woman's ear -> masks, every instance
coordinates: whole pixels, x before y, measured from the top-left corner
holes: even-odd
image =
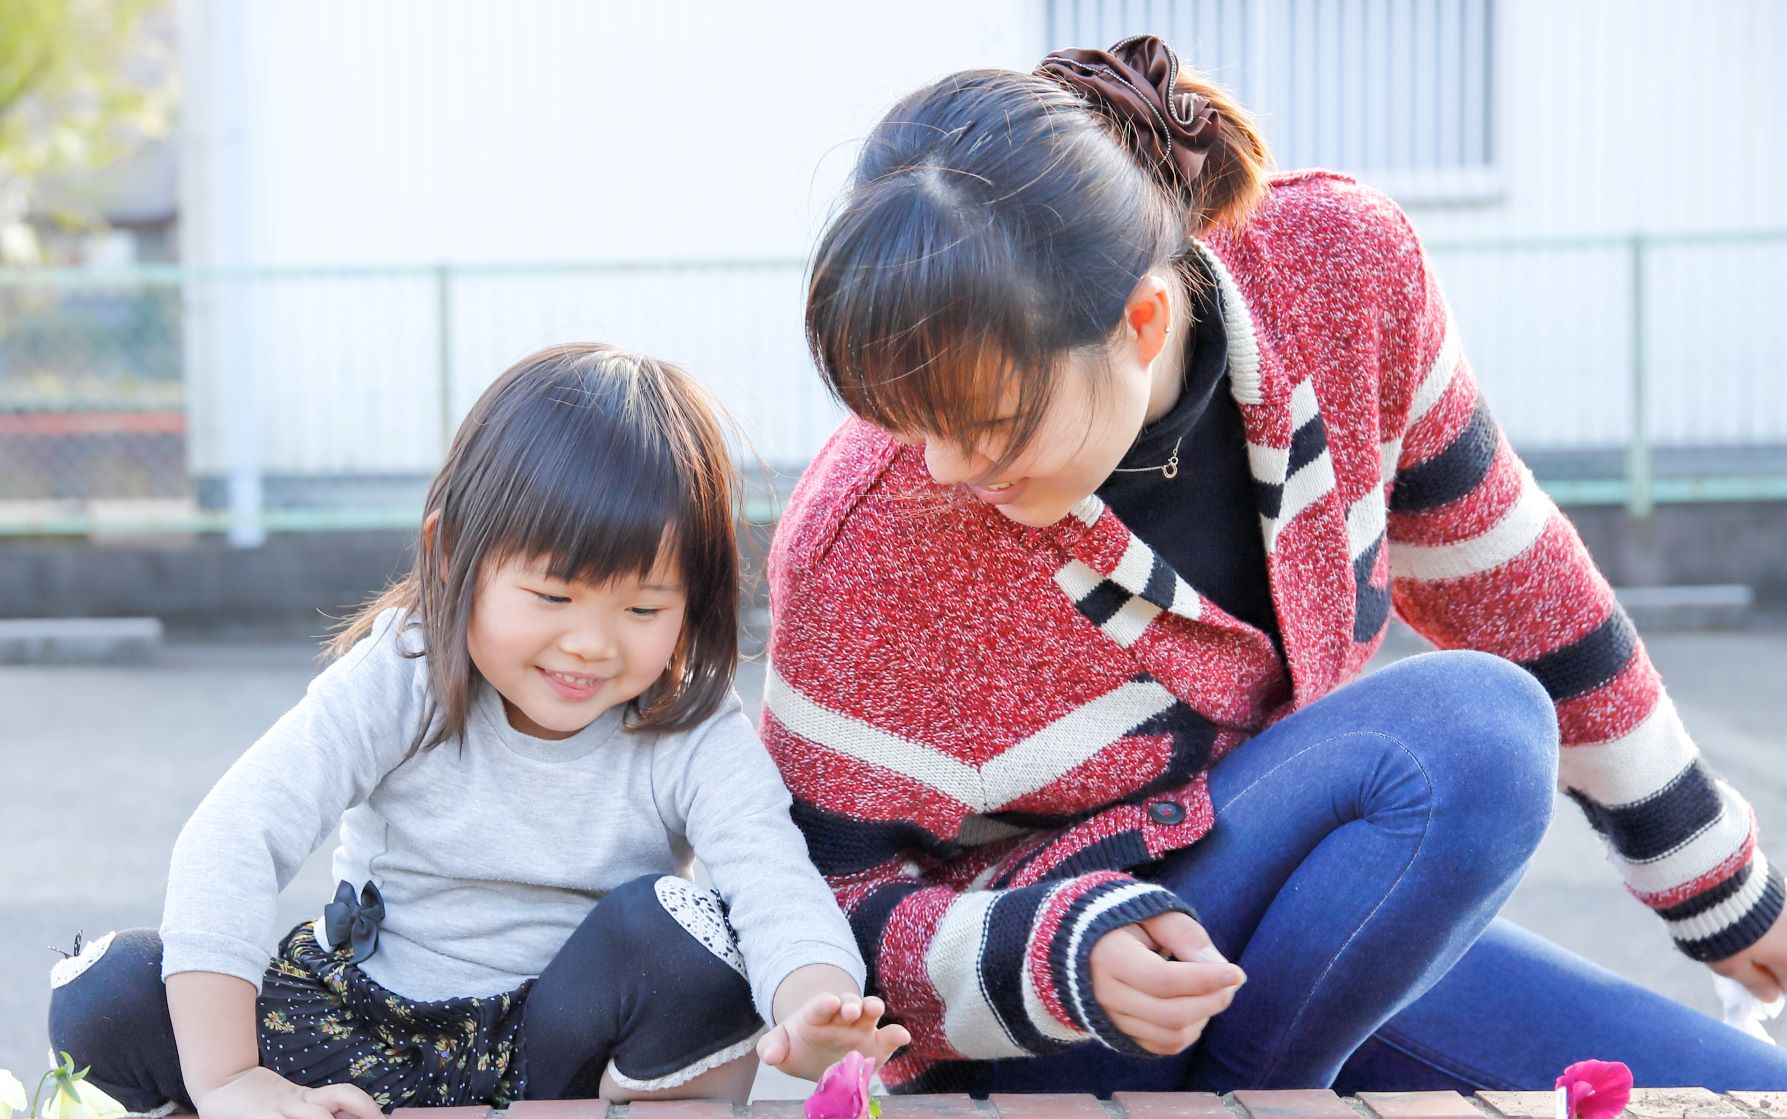
[[[436,574],[440,581],[445,582],[448,574],[449,557],[438,536],[438,530],[442,513],[437,509],[426,516],[422,525],[422,544],[424,556],[432,555],[436,557]]]
[[[1126,303],[1124,311],[1124,321],[1137,346],[1140,362],[1145,368],[1166,348],[1171,330],[1172,308],[1169,283],[1160,274],[1151,272],[1139,282]]]

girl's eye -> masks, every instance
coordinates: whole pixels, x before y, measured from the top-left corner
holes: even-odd
[[[570,597],[549,594],[544,592],[534,591],[530,591],[534,596],[542,601],[552,604],[564,604],[570,602]]]
[[[662,613],[664,608],[658,607],[636,607],[630,608],[629,612],[637,616],[648,618],[656,617]]]

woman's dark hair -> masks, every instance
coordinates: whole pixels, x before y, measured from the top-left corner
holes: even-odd
[[[960,71],[906,97],[880,121],[865,140],[849,192],[821,240],[811,268],[806,323],[809,350],[837,399],[853,412],[888,430],[969,440],[997,419],[1009,424],[1004,466],[1028,445],[1046,413],[1066,357],[1105,345],[1119,325],[1125,303],[1143,276],[1185,254],[1191,234],[1243,217],[1264,191],[1268,151],[1243,110],[1221,89],[1181,71],[1177,88],[1195,91],[1214,105],[1219,133],[1193,186],[1189,213],[1184,188],[1152,177],[1120,141],[1120,130],[1134,125],[1108,119],[1075,94],[1045,77],[998,70]]]
[[[628,730],[684,730],[715,712],[731,684],[736,660],[739,574],[733,515],[738,484],[718,405],[695,379],[675,366],[606,345],[554,346],[518,361],[487,389],[466,415],[428,492],[413,569],[350,619],[330,643],[328,653],[338,656],[371,632],[378,613],[394,607],[409,611],[407,625],[420,627],[431,699],[411,746],[412,754],[461,736],[477,676],[465,640],[475,597],[486,568],[511,559],[544,560],[553,578],[599,584],[650,574],[663,552],[676,561],[687,596],[684,628],[664,676],[628,706]]]

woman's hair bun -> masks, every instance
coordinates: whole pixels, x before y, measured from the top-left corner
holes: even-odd
[[[1196,197],[1193,186],[1220,134],[1217,107],[1207,98],[1179,84],[1179,61],[1173,50],[1157,36],[1144,35],[1127,38],[1105,50],[1069,49],[1052,52],[1035,71],[1076,93],[1119,126],[1134,156],[1161,182],[1189,201]]]

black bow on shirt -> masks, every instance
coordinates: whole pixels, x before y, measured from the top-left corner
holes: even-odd
[[[338,886],[334,901],[324,907],[324,927],[331,949],[337,949],[344,944],[351,944],[353,951],[351,962],[357,965],[372,955],[376,949],[379,928],[385,914],[383,899],[375,885],[369,881],[364,884],[357,898],[350,883],[343,881]]]

